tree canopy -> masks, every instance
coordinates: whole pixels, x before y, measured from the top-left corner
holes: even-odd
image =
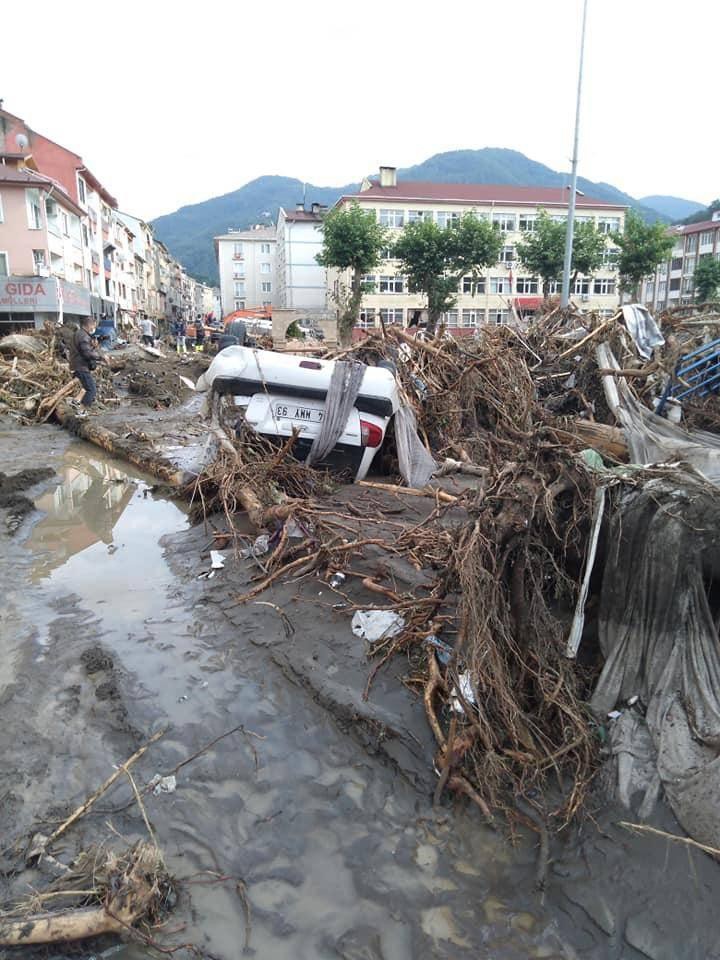
[[[694,273],[695,297],[697,302],[706,302],[716,299],[720,282],[720,260],[716,260],[712,255],[707,255],[700,258]]]
[[[517,245],[518,256],[523,264],[532,274],[541,278],[543,282],[543,292],[546,297],[549,292],[550,283],[561,279],[563,269],[567,224],[563,221],[553,221],[545,210],[541,210],[535,221],[535,231],[527,236],[526,240]],[[606,245],[604,235],[600,234],[591,222],[579,222],[574,225],[573,247],[571,267],[574,278],[579,273],[589,275],[600,266]]]
[[[393,254],[401,263],[401,269],[407,280],[410,293],[424,294],[427,300],[428,318],[428,332],[434,332],[441,314],[454,306],[457,298],[458,283],[463,276],[477,277],[483,269],[497,262],[502,244],[502,234],[486,220],[478,219],[473,213],[467,213],[444,229],[429,219],[407,224],[393,247]]]
[[[381,249],[388,245],[388,231],[378,223],[374,211],[363,211],[356,202],[333,208],[322,221],[323,249],[316,257],[317,262],[323,266],[352,271],[349,291],[340,281],[335,299],[339,305],[338,338],[342,346],[350,343],[353,328],[357,322],[363,292],[362,275],[371,271],[378,265]]]
[[[620,249],[618,260],[618,270],[620,278],[620,290],[637,295],[640,284],[645,277],[654,272],[660,262],[667,260],[674,244],[674,240],[663,223],[646,224],[634,210],[628,210],[625,220],[624,233],[613,233],[613,239]]]

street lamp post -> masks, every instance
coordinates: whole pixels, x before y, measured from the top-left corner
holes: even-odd
[[[588,0],[583,0],[583,11],[576,108],[574,140],[571,177],[563,271],[562,285],[561,306],[566,307],[569,302],[569,295],[573,242],[576,193],[581,96],[583,73],[586,21]]]

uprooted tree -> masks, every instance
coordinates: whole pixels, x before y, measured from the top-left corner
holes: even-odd
[[[533,275],[541,278],[543,285],[543,295],[548,298],[551,282],[560,280],[563,269],[566,232],[566,222],[552,220],[545,210],[541,210],[535,222],[535,230],[522,242],[517,245],[518,256],[522,263]],[[573,284],[579,273],[587,277],[601,265],[606,245],[604,236],[598,232],[591,222],[577,222],[574,227],[573,246],[571,266]]]
[[[401,263],[401,271],[406,276],[410,293],[422,294],[427,298],[428,319],[427,332],[433,333],[442,314],[455,305],[459,281],[466,276],[478,279],[483,269],[497,262],[502,244],[502,236],[498,228],[468,212],[451,226],[442,228],[429,219],[407,224],[393,248],[393,254]]]
[[[638,298],[640,285],[645,277],[654,272],[659,263],[667,260],[674,244],[674,240],[663,223],[646,224],[634,210],[628,210],[625,220],[624,232],[612,234],[612,238],[620,249],[617,263],[620,280],[620,289]]]
[[[349,289],[339,277],[333,295],[338,307],[338,339],[341,346],[348,346],[351,341],[353,328],[357,322],[364,289],[362,277],[376,267],[379,262],[381,250],[388,244],[388,231],[378,223],[374,211],[364,211],[354,202],[346,206],[336,207],[327,214],[322,222],[323,249],[315,258],[321,266],[351,272]]]

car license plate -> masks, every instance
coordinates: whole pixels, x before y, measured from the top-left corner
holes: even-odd
[[[317,408],[297,405],[293,403],[277,403],[275,406],[275,414],[278,419],[287,419],[299,422],[314,423],[318,424],[322,422],[324,414],[324,410]]]

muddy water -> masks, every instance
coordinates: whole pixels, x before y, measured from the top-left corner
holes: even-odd
[[[335,957],[395,960],[469,955],[497,960],[575,956],[563,918],[543,907],[531,889],[533,849],[513,849],[504,838],[481,827],[472,811],[445,809],[438,812],[396,771],[358,745],[305,691],[288,680],[261,647],[245,642],[219,611],[203,600],[203,581],[182,579],[166,548],[177,551],[187,524],[183,507],[154,495],[146,478],[81,443],[55,455],[59,482],[36,497],[42,517],[6,555],[16,580],[4,613],[19,642],[7,645],[4,669],[24,677],[26,707],[38,740],[31,749],[56,753],[53,760],[34,767],[35,803],[75,805],[152,730],[167,726],[169,732],[137,767],[139,780],[170,769],[213,738],[242,723],[246,732],[232,735],[178,772],[176,792],[148,799],[148,811],[172,872],[182,878],[209,871],[244,880],[252,913],[251,948],[258,957],[287,960]],[[234,882],[188,884],[169,927],[185,926],[177,936],[228,960],[240,956],[248,930]],[[108,835],[107,823],[129,836],[143,831],[136,812],[115,819],[112,810],[132,797],[121,785],[87,828]],[[77,663],[87,650],[109,653],[112,666],[83,671]],[[125,960],[146,956],[134,945],[114,955]],[[316,629],[310,614],[296,629]]]

